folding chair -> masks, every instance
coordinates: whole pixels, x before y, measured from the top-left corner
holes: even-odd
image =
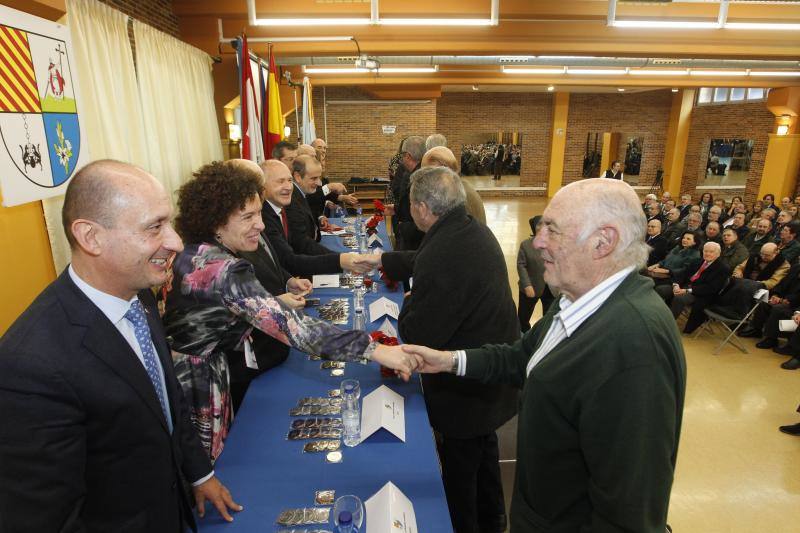
[[[766,289],[759,289],[752,295],[754,302],[747,313],[742,318],[731,318],[720,312],[722,310],[717,306],[711,306],[703,311],[708,319],[697,332],[693,338],[697,338],[704,331],[714,334],[713,324],[717,324],[728,334],[719,344],[712,353],[718,355],[723,346],[728,343],[734,346],[744,353],[750,353],[740,339],[736,336],[736,332],[749,320],[761,302],[767,302],[769,293]]]

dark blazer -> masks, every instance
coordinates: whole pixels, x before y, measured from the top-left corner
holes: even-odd
[[[326,196],[323,192],[322,187],[318,187],[314,193],[306,196],[306,199],[308,203],[315,220],[324,214],[324,209],[326,201],[336,202],[339,195],[331,190]],[[325,185],[329,183],[328,179],[323,177],[321,181]]]
[[[265,201],[262,208],[262,217],[265,227],[262,234],[271,245],[277,256],[282,267],[294,276],[309,277],[317,274],[334,273],[341,272],[340,261],[340,254],[330,251],[323,255],[313,255],[297,253],[286,238],[281,220],[269,203]],[[290,241],[292,236],[291,226],[289,230]]]
[[[412,172],[408,172],[401,164],[400,171],[392,181],[391,185],[393,194],[395,199],[395,214],[393,218],[394,230],[397,247],[397,250],[416,250],[419,246],[425,234],[418,229],[411,216],[410,211],[410,175],[421,167],[418,165]]]
[[[255,328],[251,333],[253,350],[258,367],[258,371],[247,368],[243,357],[229,357],[231,381],[239,381],[254,376],[279,364],[286,360],[290,350],[289,346]],[[261,285],[272,295],[277,296],[285,293],[288,280],[293,276],[280,265],[276,249],[265,238],[257,250],[253,252],[240,252],[238,255],[250,262],[253,266],[256,277]],[[270,254],[266,253],[268,248]]]
[[[790,269],[786,276],[777,284],[776,284],[771,292],[772,295],[780,296],[781,298],[789,300],[790,306],[794,309],[800,306],[800,264],[795,264]]]
[[[628,276],[603,305],[567,338],[555,347],[527,376],[525,367],[544,339],[559,308],[558,301],[551,305],[544,317],[515,344],[486,346],[467,351],[466,376],[487,383],[508,383],[522,388],[517,437],[517,464],[510,516],[511,533],[578,532],[664,532],[678,448],[686,383],[686,367],[681,339],[668,308],[653,290],[653,282],[635,273]]]
[[[695,269],[687,269],[684,273],[684,283],[679,284],[683,287],[691,287],[693,295],[697,298],[713,297],[722,291],[731,275],[731,269],[722,261],[718,258],[705,269],[696,281],[690,283],[690,278],[697,272],[702,265],[702,261]]]
[[[300,254],[319,255],[331,253],[329,249],[319,244],[321,237],[318,220],[313,214],[307,200],[296,184],[294,185],[290,205],[286,207],[286,211],[289,231],[289,241],[295,252]]]
[[[387,252],[382,255],[383,269],[392,280],[413,276],[413,287],[410,295],[405,301],[399,317],[399,332],[404,342],[423,345],[442,350],[478,347],[486,343],[501,343],[514,342],[520,334],[503,253],[491,230],[466,214],[463,205],[442,216],[426,234],[417,252]],[[484,385],[447,374],[423,374],[422,381],[426,403],[432,427],[449,437],[466,438],[489,434],[516,414],[518,392],[506,385]]]
[[[143,291],[139,296],[147,311],[152,338],[163,367],[174,429],[170,435],[156,392],[142,363],[116,328],[72,281],[66,269],[55,282],[46,288],[0,340],[0,529],[7,531],[179,532],[182,522],[196,529],[184,483],[199,480],[213,470],[189,417],[188,408],[175,375],[171,357],[151,292]]]
[[[653,237],[647,237],[646,243],[650,248],[650,252],[648,257],[647,266],[649,266],[660,262],[665,258],[668,250],[668,241],[660,234]]]

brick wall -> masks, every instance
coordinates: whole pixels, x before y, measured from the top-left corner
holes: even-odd
[[[681,193],[690,193],[696,201],[702,191],[696,189],[698,182],[705,174],[708,150],[712,138],[727,138],[754,139],[754,144],[746,186],[743,196],[746,204],[750,205],[756,198],[763,171],[768,141],[768,135],[772,130],[775,116],[767,109],[765,102],[702,106],[693,108],[691,122],[682,180]],[[711,190],[712,194],[728,199],[735,195],[742,195],[742,191]]]
[[[614,159],[624,160],[626,139],[626,135],[643,138],[642,162],[639,176],[630,179],[640,186],[650,186],[655,178],[656,170],[663,165],[667,131],[671,102],[671,93],[667,90],[625,94],[571,94],[568,114],[563,183],[567,184],[583,178],[582,173],[587,134],[601,133],[597,150],[602,150],[602,132],[618,132],[625,135],[620,139],[619,154]],[[590,149],[594,148],[593,134]]]
[[[100,0],[101,2],[110,6],[138,20],[175,37],[180,38],[180,35],[177,18],[173,11],[171,0]]]
[[[402,138],[412,135],[426,136],[436,131],[436,100],[431,100],[426,103],[383,103],[379,100],[366,104],[335,104],[331,100],[353,100],[366,101],[373,100],[368,94],[355,87],[327,87],[327,102],[328,160],[326,174],[330,177],[347,180],[351,177],[388,177],[388,162],[397,151]],[[317,136],[324,137],[325,111],[322,98],[323,90],[320,86],[314,90],[314,108]],[[285,121],[292,128],[291,142],[297,142],[295,113],[290,113]],[[395,134],[382,134],[382,125],[396,126]],[[298,105],[301,94],[298,90]]]
[[[499,131],[508,132],[517,132],[522,134],[520,186],[546,186],[548,175],[553,100],[552,95],[539,93],[444,93],[438,101],[436,109],[437,131],[447,137],[449,146],[460,161],[461,146],[474,140],[473,135],[490,133]]]

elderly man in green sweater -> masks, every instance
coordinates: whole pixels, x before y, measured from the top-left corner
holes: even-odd
[[[670,312],[653,290],[653,282],[637,274],[649,255],[644,242],[645,218],[633,189],[621,180],[598,179],[575,182],[560,189],[547,207],[534,243],[545,261],[545,280],[563,295],[537,324],[513,345],[490,345],[464,351],[441,351],[407,344],[404,350],[417,356],[421,372],[447,372],[488,383],[510,383],[522,389],[518,426],[517,467],[511,510],[511,532],[664,532],[679,440],[686,382],[686,366],[681,340]]]

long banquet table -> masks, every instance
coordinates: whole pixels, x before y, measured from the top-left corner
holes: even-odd
[[[214,510],[208,509],[205,519],[197,520],[202,532],[273,531],[276,527],[275,522],[281,511],[288,508],[314,507],[314,491],[334,489],[337,496],[353,494],[365,501],[390,480],[413,502],[419,532],[427,533],[452,532],[434,441],[426,411],[419,380],[416,376],[407,384],[396,378],[382,378],[377,364],[347,363],[344,377],[332,377],[329,370],[321,370],[319,361],[310,361],[307,355],[292,349],[287,361],[253,381],[238,412],[222,453],[215,466],[217,476],[231,491],[235,500],[245,508],[234,515],[234,523],[226,523]],[[293,419],[288,412],[304,396],[325,396],[345,378],[357,378],[360,382],[363,397],[383,383],[405,398],[406,443],[381,430],[354,448],[342,446],[343,459],[342,463],[326,463],[325,453],[302,453],[303,441],[288,441],[286,437]],[[366,307],[382,295],[402,305],[402,291],[390,292],[380,282],[378,293],[366,292]],[[313,295],[324,302],[334,297],[351,297],[350,289],[316,289]],[[323,237],[323,244],[336,251],[347,251],[339,237]],[[378,233],[388,249],[389,241],[382,222]],[[320,529],[333,530],[333,515],[328,526],[306,526],[309,530]],[[366,323],[369,331],[377,329],[384,320]],[[309,314],[317,314],[310,307]],[[396,329],[396,320],[390,319]]]

